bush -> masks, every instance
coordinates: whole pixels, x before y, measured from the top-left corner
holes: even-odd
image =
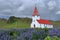
[[[33,35],[32,40],[36,40],[40,39],[40,35],[38,35],[35,33],[33,33]]]
[[[56,36],[52,36],[54,37],[47,36],[44,40],[60,40],[60,38]]]
[[[8,21],[6,22],[10,23],[14,23],[16,21],[16,17],[12,16],[8,19]]]
[[[38,29],[34,31],[36,32],[33,33],[33,38],[31,39],[36,40],[42,39],[40,40],[42,40],[46,37],[48,36],[48,31],[45,30],[47,29],[39,29],[41,30]]]
[[[18,33],[17,31],[11,31],[13,32],[9,32],[9,35],[13,38],[10,38],[14,40],[16,37],[17,39]]]
[[[52,40],[60,40],[60,38],[56,36],[53,36]]]
[[[48,36],[43,40],[52,40],[50,36]]]

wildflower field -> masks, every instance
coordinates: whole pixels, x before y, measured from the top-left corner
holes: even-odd
[[[32,29],[34,28],[31,28],[27,29],[14,29],[6,30],[2,29],[4,30],[0,29],[0,40],[60,40],[60,29],[51,29],[43,28],[45,29],[38,28]]]

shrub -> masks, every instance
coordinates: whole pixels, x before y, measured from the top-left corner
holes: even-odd
[[[53,36],[52,40],[60,40],[60,38],[56,36]]]
[[[13,32],[9,32],[9,34],[12,38],[11,37],[12,40],[17,39],[18,33],[17,31],[11,31]]]
[[[52,40],[50,36],[48,36],[43,40]]]
[[[44,40],[60,40],[60,38],[56,36],[52,36],[54,37],[47,36]]]
[[[12,16],[8,19],[7,23],[8,21],[8,23],[12,23],[16,22],[16,17]]]
[[[36,40],[40,39],[40,35],[38,35],[35,33],[33,33],[33,35],[32,40]]]

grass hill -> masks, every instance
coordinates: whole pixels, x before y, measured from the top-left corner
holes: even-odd
[[[54,28],[60,28],[60,21],[51,21],[54,26]]]
[[[7,20],[3,18],[1,19],[0,20],[0,28],[8,28],[6,29],[11,28],[30,28],[31,19],[29,18],[17,18],[12,16],[12,19],[11,17]]]
[[[12,16],[7,20],[3,18],[0,18],[0,28],[8,28],[6,29],[13,28],[30,28],[31,20],[32,19],[25,17],[27,18],[19,18]],[[54,28],[56,28],[60,27],[60,21],[51,21],[54,26]]]

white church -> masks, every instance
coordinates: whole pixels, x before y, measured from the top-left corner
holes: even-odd
[[[41,19],[37,9],[37,7],[35,7],[34,12],[32,16],[32,19],[31,28],[53,28],[53,26],[51,22],[49,20]]]

